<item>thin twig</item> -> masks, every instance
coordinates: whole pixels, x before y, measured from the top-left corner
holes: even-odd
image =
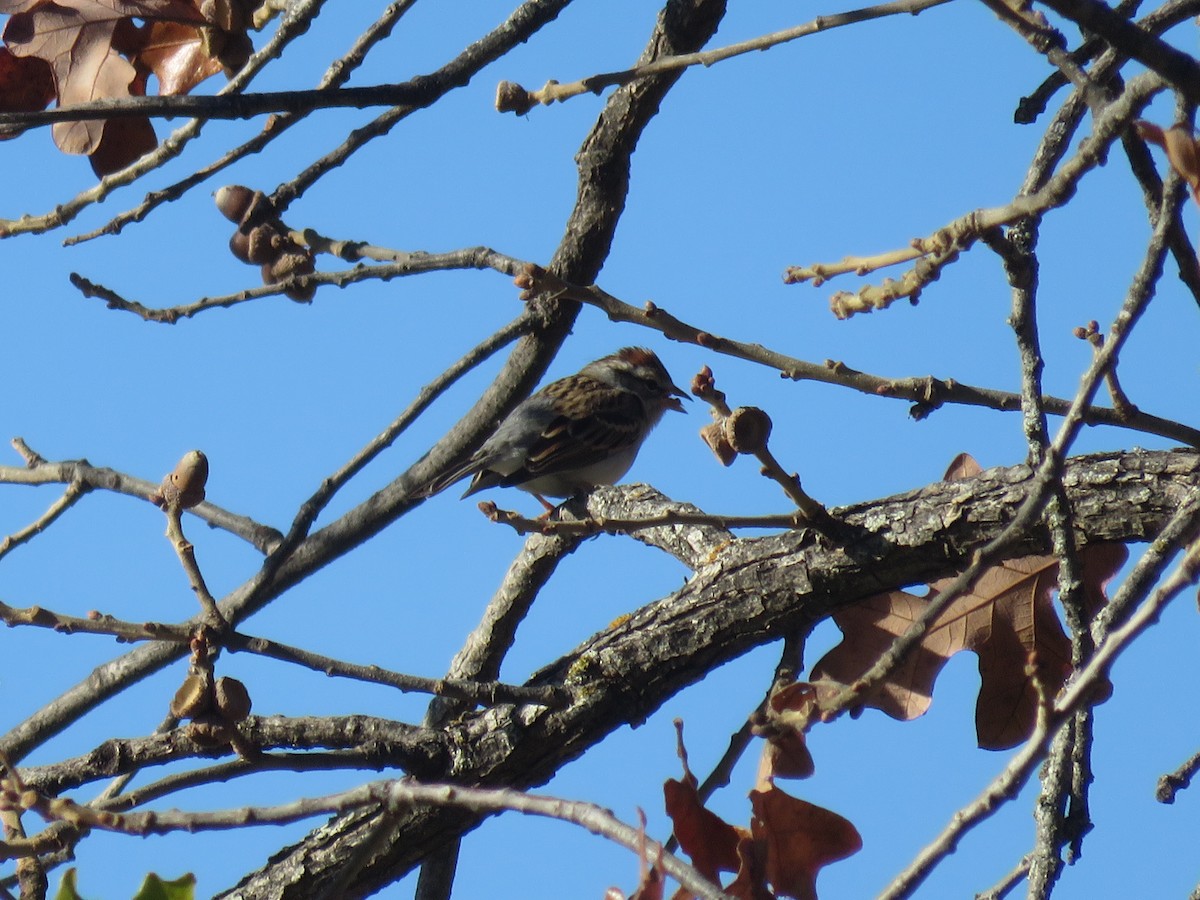
[[[548,105],[584,94],[599,94],[607,87],[625,85],[643,78],[696,66],[708,67],[722,61],[752,52],[759,52],[813,34],[874,19],[901,14],[916,15],[949,0],[898,0],[870,7],[839,13],[824,15],[804,24],[716,49],[664,57],[623,71],[598,74],[566,84],[551,79],[541,90],[531,91],[511,82],[503,82],[498,86],[496,105],[498,111],[525,115],[537,104]]]
[[[975,900],[1002,900],[1025,878],[1029,868],[1031,856],[1027,854],[1018,862],[1016,866],[995,885],[991,888],[976,895]]]
[[[1074,194],[1081,178],[1104,161],[1111,143],[1118,139],[1129,123],[1154,96],[1166,87],[1155,73],[1146,73],[1130,80],[1121,96],[1106,107],[1103,114],[1095,117],[1093,131],[1076,152],[1043,187],[1032,193],[1018,195],[1006,206],[976,210],[949,223],[927,237],[914,239],[907,250],[887,252],[874,257],[847,258],[840,263],[789,267],[783,276],[786,283],[813,282],[818,285],[834,275],[852,272],[862,275],[899,262],[919,260],[918,267],[895,281],[879,286],[867,286],[854,293],[840,292],[830,299],[831,308],[839,318],[885,308],[901,297],[913,298],[925,284],[938,276],[945,265],[986,235],[998,228],[1031,216],[1039,216],[1066,203]]]
[[[122,813],[93,809],[62,798],[52,799],[27,790],[21,802],[51,822],[61,821],[77,827],[102,829],[137,836],[171,833],[237,829],[261,824],[285,824],[329,813],[342,813],[365,807],[384,805],[392,809],[420,805],[455,807],[481,814],[511,811],[557,819],[584,827],[638,853],[639,831],[615,818],[610,812],[594,804],[529,794],[509,789],[487,789],[453,785],[419,784],[403,780],[376,782],[334,794],[268,807],[249,807],[213,812],[184,812],[176,810]],[[663,850],[658,850],[656,863],[690,892],[706,900],[727,900],[726,895],[682,860]],[[9,842],[9,850],[29,852],[22,841]]]
[[[95,467],[85,460],[47,462],[38,457],[42,461],[22,467],[0,466],[0,484],[40,485],[45,484],[82,484],[89,490],[105,490],[152,502],[158,490],[157,484],[104,467]],[[246,517],[233,513],[206,501],[188,510],[211,527],[219,528],[245,540],[262,552],[269,553],[278,543],[282,536],[277,530]]]
[[[1189,54],[1174,47],[1166,41],[1130,21],[1127,16],[1096,0],[1043,0],[1046,6],[1104,40],[1119,52],[1141,63],[1194,104],[1200,103],[1200,63]]]
[[[16,870],[17,879],[21,889],[21,898],[43,898],[47,895],[48,881],[45,869],[38,857],[35,855],[21,858],[17,861]],[[27,836],[21,817],[21,810],[5,804],[0,809],[0,822],[3,826],[4,842],[14,841],[19,842],[26,840]],[[9,899],[12,895],[0,885],[0,896]]]
[[[77,480],[69,483],[66,489],[37,520],[0,540],[0,558],[4,557],[7,553],[41,533],[84,496],[91,488],[82,481]]]
[[[1156,787],[1156,799],[1160,802],[1166,804],[1173,804],[1177,793],[1181,790],[1188,788],[1197,771],[1200,771],[1200,753],[1196,753],[1189,759],[1173,772],[1161,776]]]
[[[528,518],[517,512],[499,508],[493,501],[483,501],[478,504],[481,512],[492,521],[510,526],[519,534],[566,535],[585,537],[600,533],[621,534],[647,529],[678,525],[705,525],[724,529],[751,528],[763,528],[774,529],[803,527],[810,523],[802,511],[772,515],[750,516],[730,516],[681,510],[667,510],[642,518],[631,519],[596,517],[580,519],[540,518]]]
[[[802,667],[803,645],[807,635],[796,634],[784,639],[780,660],[776,666],[772,681],[763,699],[730,738],[727,749],[695,791],[701,803],[706,802],[716,790],[729,785],[733,770],[742,757],[754,738],[756,722],[766,707],[777,684],[794,681],[798,670]],[[673,853],[679,842],[673,832],[664,846]],[[682,720],[676,718],[675,723],[682,751]]]
[[[219,630],[228,629],[228,624],[218,606],[216,600],[208,589],[196,559],[194,545],[187,540],[182,530],[181,518],[182,508],[172,503],[166,510],[167,526],[166,536],[171,542],[187,575],[192,589],[200,603],[204,620],[213,627]]]
[[[64,634],[83,633],[114,636],[120,641],[131,642],[147,640],[165,640],[185,644],[189,642],[193,632],[190,627],[151,622],[136,623],[119,620],[111,616],[93,612],[84,618],[55,612],[36,605],[24,609],[16,608],[0,602],[0,621],[7,626],[33,626],[47,628]]]
[[[219,638],[221,645],[235,652],[246,652],[294,664],[329,675],[393,687],[405,692],[421,692],[493,707],[502,703],[533,704],[555,708],[564,706],[571,702],[572,692],[569,688],[556,686],[527,686],[506,684],[494,681],[425,678],[387,670],[377,666],[354,664],[263,638],[234,632]]]
[[[572,0],[526,0],[511,13],[506,21],[472,44],[460,55],[436,71],[417,79],[430,90],[415,103],[394,106],[370,122],[351,131],[342,143],[310,164],[291,180],[278,186],[269,197],[280,214],[326,174],[339,168],[347,159],[372,140],[386,135],[400,122],[419,109],[429,107],[450,91],[467,84],[480,70],[504,56],[516,45],[526,42],[543,26],[552,21]]]
[[[395,278],[435,271],[490,268],[505,274],[514,274],[521,262],[485,247],[476,247],[448,253],[436,254],[419,251],[409,253],[394,251],[395,261],[387,265],[361,266],[334,272],[320,272],[274,284],[214,297],[203,297],[193,302],[165,308],[152,308],[130,299],[105,286],[97,284],[76,273],[70,275],[71,282],[84,296],[102,299],[108,308],[132,313],[146,321],[171,324],[211,309],[226,308],[262,298],[282,295],[294,287],[316,286],[332,286],[340,288],[368,280],[388,281]]]
[[[549,290],[559,296],[601,309],[610,320],[640,325],[662,333],[669,339],[702,347],[709,351],[755,363],[777,370],[782,377],[797,381],[806,380],[846,387],[872,396],[908,400],[915,404],[909,413],[920,420],[947,403],[1010,411],[1021,409],[1021,395],[930,377],[888,378],[856,370],[839,361],[830,360],[814,363],[776,351],[759,343],[744,342],[711,333],[680,319],[656,304],[647,302],[643,308],[626,303],[594,285],[585,287],[566,283],[537,266],[525,265],[517,283],[533,285],[525,292]],[[1081,413],[1086,424],[1106,424],[1159,435],[1200,448],[1200,429],[1140,412],[1129,420],[1124,419],[1114,410],[1092,404]],[[1045,395],[1040,402],[1047,413],[1065,417],[1073,408],[1073,401]]]

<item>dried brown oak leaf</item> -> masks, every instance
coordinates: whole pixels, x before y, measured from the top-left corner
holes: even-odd
[[[55,97],[54,80],[50,69],[44,60],[33,57],[19,57],[0,46],[0,112],[32,112],[44,109]],[[18,136],[20,132],[0,133],[0,140]]]
[[[855,826],[838,814],[793,797],[774,787],[770,780],[773,775],[765,753],[756,789],[749,793],[753,812],[750,829],[733,826],[705,808],[697,793],[697,781],[689,768],[680,742],[684,779],[664,782],[665,809],[673,822],[675,836],[698,872],[718,886],[720,872],[736,872],[736,878],[723,890],[739,900],[766,900],[781,897],[816,900],[815,879],[821,867],[857,852],[863,844]],[[675,900],[691,895],[681,889],[675,896]]]
[[[691,859],[693,867],[702,875],[715,884],[720,884],[719,872],[738,872],[739,862],[737,849],[739,841],[749,837],[749,832],[729,824],[704,806],[697,793],[697,781],[684,761],[685,772],[682,780],[668,779],[664,784],[665,809],[673,824],[674,833],[681,847]]]
[[[736,879],[724,888],[725,893],[740,900],[775,900],[775,894],[767,887],[767,847],[765,842],[747,835],[738,845],[739,868]],[[672,900],[683,900],[678,895]]]
[[[804,734],[812,719],[819,717],[822,703],[819,693],[822,686],[804,682],[793,682],[774,687],[765,707],[754,724],[754,734],[766,739],[762,767],[769,768],[771,777],[806,778],[814,773],[814,761],[806,745]]]
[[[184,94],[209,77],[220,73],[223,69],[221,62],[206,52],[201,31],[194,26],[170,21],[156,21],[147,26],[144,42],[138,54],[139,62],[154,73],[159,83],[159,93],[163,95]]]
[[[1053,556],[1032,556],[1005,561],[985,571],[970,591],[957,598],[928,628],[920,643],[864,703],[897,719],[910,720],[923,714],[929,707],[935,679],[951,656],[966,649],[978,655],[981,685],[976,707],[977,744],[986,749],[1007,749],[1027,739],[1036,724],[1039,680],[1047,696],[1054,697],[1070,673],[1070,645],[1051,600],[1057,583],[1058,563]],[[813,669],[812,678],[850,685],[864,674],[921,615],[932,597],[951,580],[931,583],[931,593],[924,597],[897,590],[864,599],[833,614],[843,634],[843,641],[823,657]],[[1105,586],[1127,558],[1123,545],[1091,545],[1081,552],[1086,611],[1092,616],[1106,603]],[[970,477],[981,470],[971,457],[959,456],[947,474],[949,480]],[[1037,661],[1035,670],[1028,667],[1031,657]]]
[[[160,94],[183,93],[234,60],[234,68],[246,59],[249,46],[239,0],[193,2],[189,0],[0,0],[0,13],[11,14],[2,34],[7,50],[19,59],[40,59],[49,66],[60,107],[91,101],[144,95],[148,76],[158,77]],[[148,117],[56,123],[51,130],[55,143],[63,152],[92,156],[92,166],[100,175],[124,167],[156,145],[154,133]],[[241,29],[230,33],[222,30],[225,26]]]
[[[778,896],[807,900],[817,900],[815,881],[821,867],[852,855],[862,848],[862,839],[850,821],[831,811],[791,796],[778,788],[772,786],[750,792],[753,814],[751,830],[754,839],[766,843],[766,878]]]
[[[1190,188],[1195,201],[1200,204],[1200,149],[1188,126],[1178,125],[1165,129],[1145,120],[1138,120],[1133,124],[1139,137],[1162,148],[1165,152],[1172,167],[1186,181]]]
[[[89,162],[95,174],[101,176],[117,171],[157,147],[157,139],[153,126],[147,117],[119,118],[104,121],[99,144],[89,153]],[[139,72],[130,86],[130,96],[145,96],[146,75]]]

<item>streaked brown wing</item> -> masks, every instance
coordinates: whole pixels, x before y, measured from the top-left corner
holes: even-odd
[[[550,423],[531,447],[525,468],[531,478],[545,474],[582,468],[601,461],[616,451],[625,449],[637,443],[640,422],[645,417],[641,401],[632,393],[624,391],[605,391],[605,396],[601,404],[592,408],[587,416],[575,418],[569,415],[560,416]]]

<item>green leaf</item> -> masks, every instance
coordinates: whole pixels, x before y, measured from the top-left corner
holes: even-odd
[[[196,880],[194,874],[188,873],[173,881],[164,881],[155,874],[150,872],[132,900],[194,900],[194,888]]]
[[[59,888],[55,896],[55,900],[83,900],[76,890],[76,878],[77,870],[73,866],[65,871],[60,882]]]

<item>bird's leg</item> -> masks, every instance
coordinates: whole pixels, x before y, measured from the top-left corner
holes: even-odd
[[[532,496],[534,496],[544,508],[544,513],[537,518],[539,519],[548,519],[557,507],[553,504],[549,503],[546,499],[539,494],[533,492]]]

